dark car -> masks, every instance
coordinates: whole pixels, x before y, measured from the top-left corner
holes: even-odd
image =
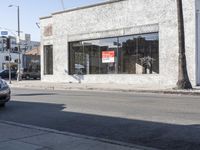
[[[9,70],[3,70],[1,71],[0,72],[0,77],[3,79],[8,79],[9,77]],[[16,78],[16,71],[11,70],[11,78]]]
[[[10,100],[10,95],[11,91],[9,86],[5,80],[1,79],[0,80],[0,107],[2,107],[6,105],[4,104]]]
[[[40,71],[38,70],[33,70],[23,69],[23,71],[21,71],[22,77],[22,79],[28,79],[26,80],[31,79],[40,79]]]

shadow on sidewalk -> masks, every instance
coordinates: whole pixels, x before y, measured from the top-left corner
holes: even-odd
[[[113,140],[150,147],[168,150],[196,150],[200,149],[200,125],[187,125],[189,126],[170,124],[158,123],[154,122],[138,120],[134,120],[122,118],[103,116],[97,115],[72,112],[67,112],[67,106],[60,104],[40,103],[26,102],[12,101],[4,108],[0,109],[0,120],[12,121],[20,123],[32,125],[64,131],[74,133],[90,136],[103,138]]]

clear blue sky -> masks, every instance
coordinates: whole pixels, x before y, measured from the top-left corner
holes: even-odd
[[[17,8],[15,7],[7,7],[11,4],[20,6],[20,24],[21,30],[23,33],[27,33],[31,34],[31,39],[39,41],[40,39],[40,29],[37,28],[36,23],[37,22],[39,22],[39,17],[47,16],[54,12],[60,11],[63,10],[61,0],[0,0],[0,10],[1,8],[0,17],[0,30],[4,30],[1,28],[5,28],[10,29],[14,33],[16,33],[17,29]],[[86,5],[91,4],[102,2],[107,0],[63,0],[65,8],[67,9]]]

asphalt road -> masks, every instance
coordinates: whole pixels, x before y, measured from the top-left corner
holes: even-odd
[[[120,141],[139,145],[168,150],[196,150],[200,149],[200,97],[190,96],[170,95],[148,94],[121,93],[119,92],[99,92],[77,91],[62,91],[40,90],[12,89],[12,101],[8,103],[5,108],[0,108],[0,120],[12,121],[25,124],[32,125],[80,134],[90,136]]]

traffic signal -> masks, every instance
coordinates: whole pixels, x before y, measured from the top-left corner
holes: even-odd
[[[2,47],[5,47],[7,40],[3,38],[3,44],[4,46]]]
[[[7,50],[10,49],[10,38],[8,37],[6,42],[6,46]]]
[[[18,52],[18,47],[14,47],[14,52]]]
[[[6,39],[3,39],[3,44],[6,44]]]
[[[5,56],[5,61],[9,61],[9,58],[11,62],[11,57],[9,56]]]

